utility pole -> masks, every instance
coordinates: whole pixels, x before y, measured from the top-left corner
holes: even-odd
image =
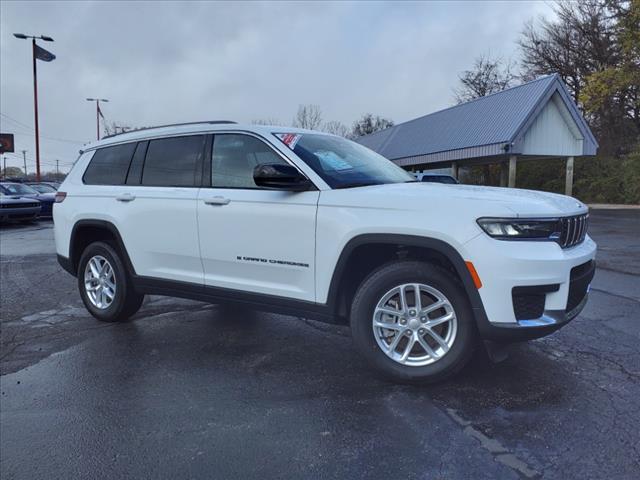
[[[59,176],[59,161],[60,160],[56,159],[56,175]]]
[[[96,98],[86,98],[87,101],[95,101],[96,105],[96,122],[97,136],[97,140],[100,140],[100,116],[102,116],[102,114],[99,105],[100,102],[109,102],[109,100],[108,99]]]
[[[27,175],[27,171],[26,154],[26,150],[22,150],[24,166],[24,171],[25,179]]]
[[[32,51],[33,73],[34,101],[35,138],[36,168],[36,180],[40,182],[40,159],[39,136],[38,107],[37,71],[36,64],[36,59],[49,62],[55,59],[55,55],[43,49],[36,44],[36,39],[38,39],[49,42],[54,42],[51,37],[42,35],[38,36],[27,35],[20,33],[14,33],[14,37],[21,39],[32,39]],[[25,165],[25,175],[26,173],[26,163]]]

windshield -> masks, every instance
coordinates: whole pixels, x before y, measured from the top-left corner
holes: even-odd
[[[14,184],[4,184],[0,185],[0,189],[1,189],[8,195],[33,195],[39,193],[30,187],[26,185],[16,183]]]
[[[35,185],[30,185],[31,187],[40,193],[54,193],[56,192],[55,188],[49,185],[45,184],[37,184]]]
[[[291,134],[273,134],[290,148],[332,188],[346,188],[370,185],[394,183],[412,182],[416,181],[411,175],[390,161],[378,154],[354,142],[338,137],[319,134],[295,133]]]

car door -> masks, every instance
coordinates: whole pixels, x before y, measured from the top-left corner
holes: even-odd
[[[319,191],[294,192],[258,188],[253,180],[253,170],[257,164],[288,163],[286,159],[261,138],[247,133],[222,133],[214,135],[211,156],[205,160],[205,186],[199,191],[198,212],[199,235],[205,285],[311,301],[315,301],[315,226]]]
[[[207,135],[185,135],[151,140],[138,143],[127,175],[126,184],[118,187],[113,187],[114,195],[112,206],[124,242],[137,274],[143,276],[194,283],[203,285],[203,272],[199,249],[196,207]]]

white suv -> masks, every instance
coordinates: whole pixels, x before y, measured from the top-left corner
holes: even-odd
[[[86,147],[60,189],[54,211],[56,247],[60,264],[78,279],[79,291],[88,311],[101,321],[123,321],[138,311],[145,294],[169,295],[213,302],[235,302],[266,310],[335,322],[349,323],[356,348],[380,370],[398,380],[422,382],[440,380],[460,370],[481,340],[504,342],[540,337],[559,329],[583,309],[594,270],[596,246],[587,234],[587,207],[567,196],[525,190],[422,183],[386,159],[356,143],[325,133],[281,127],[243,126],[228,122],[206,122],[153,128],[113,136]]]

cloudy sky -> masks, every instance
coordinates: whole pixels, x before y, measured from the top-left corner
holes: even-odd
[[[217,2],[173,3],[165,1],[111,2],[15,2],[3,0],[0,5],[0,130],[16,134],[16,150],[27,149],[28,170],[34,170],[33,103],[30,43],[13,37],[13,32],[50,35],[55,43],[40,42],[58,56],[52,63],[38,62],[42,169],[51,170],[58,158],[63,171],[71,165],[83,143],[95,139],[95,106],[84,98],[99,96],[111,100],[102,109],[108,121],[137,126],[211,119],[228,119],[244,122],[267,118],[290,124],[299,104],[319,104],[325,120],[337,120],[349,125],[363,113],[370,112],[401,122],[451,105],[459,71],[469,68],[476,56],[487,53],[517,58],[515,43],[525,21],[543,15],[552,16],[551,4],[541,1],[384,3],[256,2]],[[21,154],[7,156],[7,165],[22,165]]]

